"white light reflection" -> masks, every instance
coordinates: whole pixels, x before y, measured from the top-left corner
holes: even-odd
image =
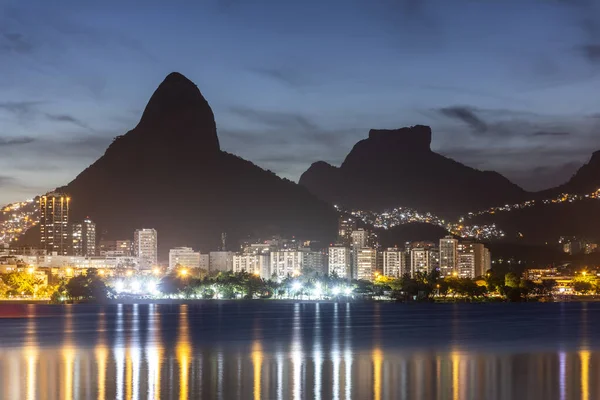
[[[333,340],[331,354],[332,361],[333,367],[332,392],[334,400],[339,400],[340,396],[340,366],[341,360],[339,346],[339,334],[338,307],[338,303],[335,303],[334,306],[333,321],[332,336]]]
[[[160,315],[157,309],[158,305],[154,304],[149,305],[148,328],[149,331],[146,348],[146,359],[148,366],[148,399],[157,399],[161,398],[160,376],[160,369],[162,353],[160,334]]]
[[[293,372],[293,399],[301,399],[301,382],[302,354],[301,331],[300,304],[296,303],[294,307],[293,329],[292,334],[292,349],[291,353]]]
[[[139,398],[140,375],[141,353],[139,338],[139,309],[138,304],[133,304],[133,310],[132,333],[130,341],[129,349],[132,367],[132,393],[131,400],[138,400]]]
[[[314,399],[320,400],[321,398],[322,363],[323,361],[321,345],[321,332],[320,309],[320,304],[316,302],[315,307],[315,324],[314,335],[315,339],[314,352],[313,358],[314,358],[315,381],[314,390]]]
[[[350,315],[351,317],[350,303],[346,303],[345,335],[344,359],[345,377],[345,399],[348,400],[352,398],[352,355],[351,332],[351,322]]]
[[[124,386],[125,364],[125,354],[123,332],[124,331],[123,324],[123,304],[117,304],[117,317],[115,335],[115,344],[114,353],[116,372],[116,396],[117,400],[123,400],[124,396]]]
[[[563,350],[559,354],[559,384],[560,396],[560,400],[566,400],[566,354]]]

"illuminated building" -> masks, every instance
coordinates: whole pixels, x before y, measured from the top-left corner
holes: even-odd
[[[99,244],[99,256],[116,256],[130,257],[133,255],[132,248],[132,240],[101,240]]]
[[[382,253],[383,263],[383,275],[390,277],[399,278],[407,271],[406,258],[406,253],[402,250],[395,248],[389,248]]]
[[[328,270],[329,274],[335,274],[339,277],[344,278],[350,278],[351,266],[351,251],[349,247],[337,246],[333,246],[329,248],[328,261]]]
[[[154,229],[139,229],[135,231],[134,238],[134,251],[135,255],[139,260],[141,269],[149,269],[158,263],[157,240],[157,231]]]
[[[458,252],[458,241],[451,236],[447,236],[439,240],[439,263],[440,275],[442,278],[445,277],[452,276],[454,272],[457,272]]]
[[[358,279],[357,264],[358,266],[358,253],[360,249],[368,247],[369,236],[369,232],[361,228],[356,230],[351,233],[352,244],[352,255],[351,278],[354,279]]]
[[[177,247],[169,251],[169,269],[173,270],[177,268],[177,266],[181,267],[190,268],[200,268],[200,252],[195,252],[192,248],[186,247]]]
[[[40,197],[39,203],[40,215],[40,243],[42,248],[46,250],[48,254],[68,255],[70,249],[69,232],[69,210],[70,198],[64,194],[53,192]]]
[[[338,242],[345,246],[350,246],[352,242],[352,232],[356,230],[356,222],[353,218],[347,217],[340,217],[338,223]]]
[[[377,253],[375,249],[365,247],[358,250],[356,260],[357,258],[356,270],[358,280],[372,280],[374,274],[376,270],[376,255]]]
[[[465,241],[458,244],[458,255],[459,259],[457,271],[458,277],[475,278],[484,275],[487,270],[491,268],[491,255],[489,251],[483,244]]]
[[[270,271],[270,259],[269,254],[261,254],[259,253],[255,254],[246,253],[242,254],[235,254],[233,257],[233,272],[239,273],[244,271],[259,276],[263,279],[270,279],[271,276]]]
[[[435,269],[439,267],[439,251],[432,247],[415,247],[410,250],[410,269],[411,277],[415,277],[418,272],[427,274]]]
[[[73,224],[72,233],[72,240],[73,256],[86,256],[90,257],[96,255],[96,225],[89,219],[85,219],[82,223]]]
[[[296,276],[302,274],[302,253],[294,250],[290,251],[286,249],[281,251],[274,251],[270,253],[270,258],[271,272],[278,277],[283,278],[287,276]]]

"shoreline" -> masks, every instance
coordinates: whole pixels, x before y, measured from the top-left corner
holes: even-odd
[[[351,303],[361,304],[372,303],[388,303],[409,305],[428,304],[487,304],[510,303],[510,302],[499,300],[491,300],[483,301],[477,300],[471,301],[455,299],[451,300],[415,301],[404,302],[393,300],[384,300],[354,299],[348,300],[342,299],[338,300],[290,299],[128,299],[111,299],[103,302],[85,301],[81,301],[67,302],[58,304],[50,302],[50,299],[42,299],[38,300],[28,299],[0,299],[0,306],[9,305],[77,305],[81,304],[108,305],[156,304],[165,305],[190,304],[206,304],[215,303],[219,304],[248,303],[264,304],[269,303],[294,304],[298,303],[313,304],[320,304]],[[600,302],[600,296],[580,296],[571,298],[555,298],[549,301],[541,301],[535,300],[531,301],[515,302],[517,304],[538,303],[536,304],[553,303],[592,302]]]

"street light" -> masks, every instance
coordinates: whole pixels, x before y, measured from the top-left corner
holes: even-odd
[[[188,270],[186,269],[181,269],[179,272],[179,274],[183,277],[187,276],[188,274]]]

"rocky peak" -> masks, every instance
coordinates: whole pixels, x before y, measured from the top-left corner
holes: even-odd
[[[145,135],[158,136],[162,139],[177,140],[188,143],[192,142],[196,146],[200,147],[203,152],[215,152],[220,149],[213,112],[210,106],[194,83],[183,75],[174,71],[168,75],[155,91],[148,103],[136,130],[143,131]]]
[[[391,146],[403,148],[412,151],[425,151],[430,150],[432,136],[432,132],[430,126],[417,125],[416,126],[390,130],[386,129],[371,129],[369,133],[369,140],[385,146]]]

